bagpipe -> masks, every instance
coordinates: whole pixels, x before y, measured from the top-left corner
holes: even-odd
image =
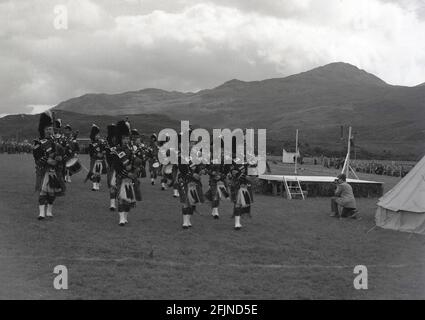
[[[34,154],[34,158],[43,165],[47,164],[48,159],[52,159],[58,162],[58,163],[63,161],[64,153],[64,148],[53,139],[49,138],[47,139],[35,140],[35,144],[33,152]]]

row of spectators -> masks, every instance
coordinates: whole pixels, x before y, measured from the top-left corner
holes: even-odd
[[[0,153],[17,154],[28,153],[32,153],[32,144],[30,143],[26,140],[20,142],[12,140],[10,141],[0,141]]]
[[[390,163],[386,162],[372,161],[354,161],[356,160],[350,162],[351,167],[357,172],[364,173],[380,175],[392,176],[397,177],[403,177],[413,168],[413,164],[398,163],[394,162],[394,161]],[[323,156],[319,158],[314,158],[314,164],[321,164],[326,168],[343,169],[345,158],[329,158]]]
[[[369,162],[355,162],[351,164],[352,168],[358,172],[372,174],[391,176],[398,177],[404,177],[413,167],[413,165],[399,164],[394,162],[390,163],[382,163],[374,161]]]

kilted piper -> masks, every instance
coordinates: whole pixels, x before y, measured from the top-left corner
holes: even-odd
[[[212,212],[211,213],[214,219],[219,219],[219,207],[221,199],[229,199],[230,197],[227,181],[227,176],[229,169],[229,165],[221,164],[211,164],[207,166],[207,172],[209,176],[209,188],[205,195],[206,199],[210,201],[211,203]]]
[[[86,182],[89,178],[93,184],[92,191],[100,191],[101,174],[107,174],[107,170],[106,161],[105,157],[107,144],[105,140],[101,139],[99,134],[100,130],[97,125],[93,124],[90,135],[91,142],[89,146],[90,162],[90,170],[86,179]]]
[[[204,202],[204,198],[202,190],[201,178],[202,170],[202,165],[195,165],[190,159],[186,159],[188,164],[182,164],[180,157],[179,161],[177,179],[178,189],[181,205],[182,203],[183,229],[187,229],[192,227],[191,218],[196,210],[196,205]]]
[[[142,164],[142,160],[135,156],[131,147],[130,134],[130,124],[126,121],[119,121],[117,124],[117,138],[118,144],[115,157],[113,162],[116,173],[117,196],[119,217],[119,226],[125,226],[128,222],[128,214],[132,208],[136,207],[136,201],[141,201],[140,183],[138,179],[140,168]]]
[[[63,178],[63,157],[64,151],[62,147],[55,141],[53,127],[53,115],[49,110],[40,115],[39,125],[38,129],[40,138],[35,140],[34,139],[33,154],[36,166],[36,189],[39,193],[39,220],[53,217],[53,205],[57,196],[64,196],[66,188]]]
[[[253,203],[253,199],[252,186],[249,180],[248,173],[248,164],[239,164],[234,161],[230,168],[229,177],[229,182],[231,194],[231,198],[234,204],[233,215],[235,220],[235,224],[234,229],[239,231],[242,227],[241,222],[241,216],[246,215],[251,216],[251,204]]]

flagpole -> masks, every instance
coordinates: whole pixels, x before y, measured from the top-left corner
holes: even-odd
[[[298,154],[298,129],[296,129],[296,142],[295,157],[295,175],[297,175],[297,170]]]

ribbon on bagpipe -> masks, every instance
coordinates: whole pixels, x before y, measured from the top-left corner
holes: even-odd
[[[236,203],[237,207],[240,207],[245,208],[250,206],[252,202],[251,196],[247,188],[248,187],[243,187],[241,186],[238,191],[237,196]]]
[[[196,183],[192,182],[191,181],[188,185],[188,189],[187,196],[189,204],[193,206],[194,205],[201,202],[200,197],[198,193],[197,187]]]
[[[220,181],[217,184],[217,190],[220,199],[229,199],[230,195],[224,183]]]

